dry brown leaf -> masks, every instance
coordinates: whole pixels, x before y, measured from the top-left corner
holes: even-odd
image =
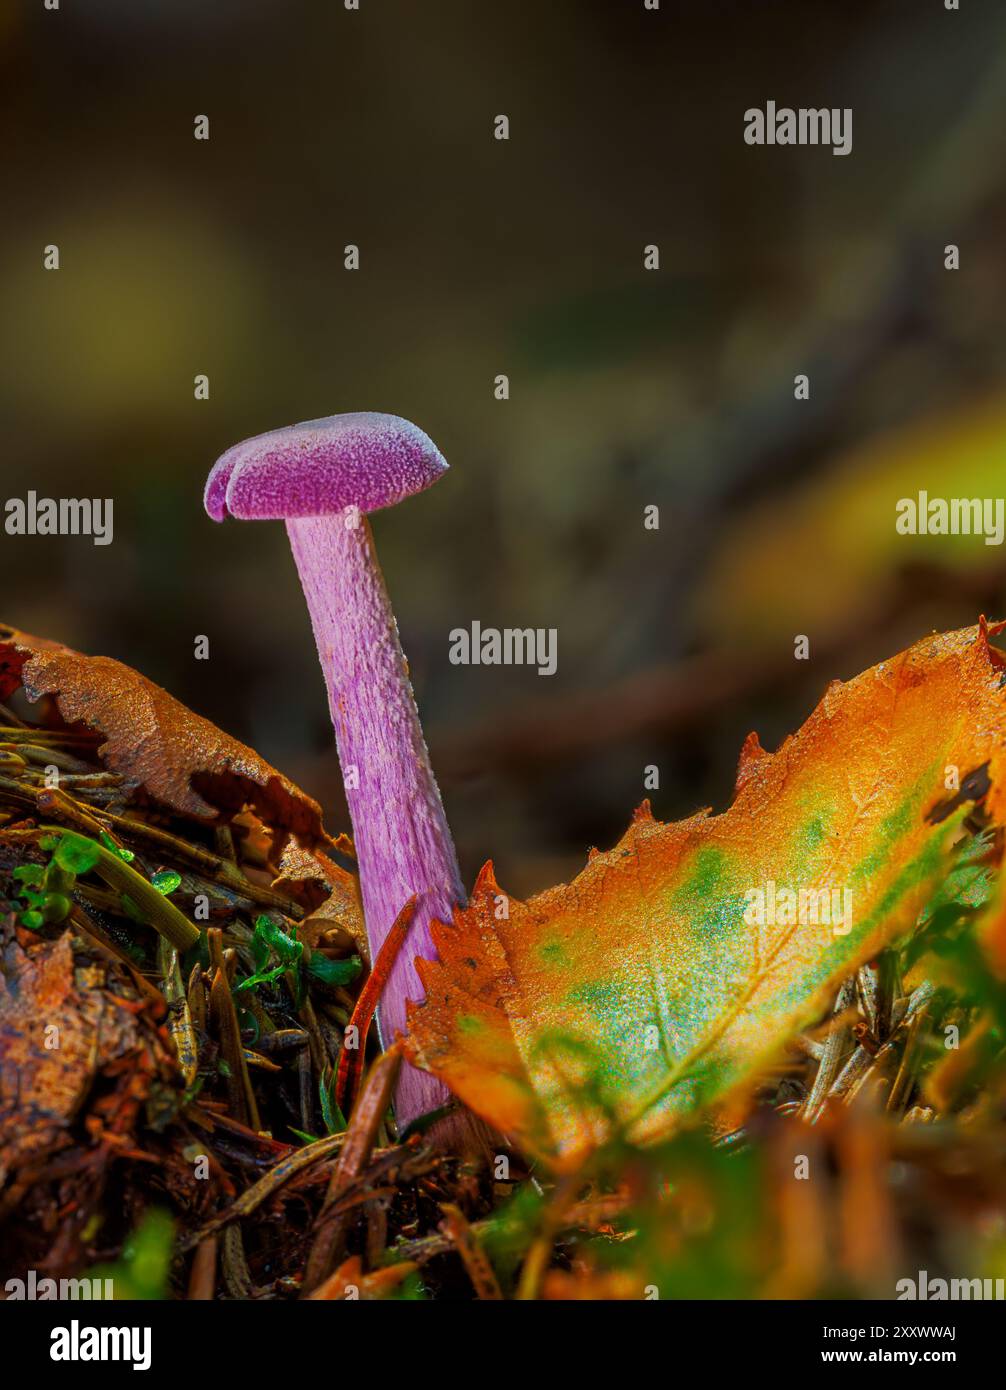
[[[309,914],[299,925],[298,937],[314,948],[321,933],[337,925],[349,932],[366,960],[370,958],[357,877],[343,868],[323,852],[306,848],[290,840],[281,853],[279,875],[271,885],[277,891],[284,892],[304,906]]]
[[[0,957],[0,1182],[5,1174],[62,1146],[68,1126],[84,1101],[95,1076],[105,1065],[139,1045],[135,1017],[105,988],[78,988],[75,981],[71,935],[68,931],[52,943],[40,943],[27,952],[12,938]]]
[[[271,827],[292,832],[310,844],[326,839],[319,805],[249,748],[191,711],[154,683],[114,658],[86,656],[60,644],[0,625],[0,700],[6,700],[21,685],[31,702],[53,695],[65,724],[97,729],[107,739],[98,752],[105,766],[177,813],[208,821],[239,812],[247,804]]]

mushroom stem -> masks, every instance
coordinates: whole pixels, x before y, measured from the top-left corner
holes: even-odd
[[[366,517],[353,507],[326,516],[287,518],[288,535],[308,606],[327,691],[353,829],[365,919],[374,958],[404,904],[415,894],[419,899],[409,938],[389,977],[378,1012],[382,1041],[387,1048],[405,1026],[405,999],[421,1000],[425,994],[413,963],[414,956],[435,957],[429,924],[433,917],[450,922],[453,905],[465,901],[453,843],[429,758],[398,632]],[[396,1091],[396,1113],[403,1124],[444,1104],[449,1095],[441,1082],[428,1073],[403,1064]]]

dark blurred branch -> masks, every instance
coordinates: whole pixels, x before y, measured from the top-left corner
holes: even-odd
[[[438,776],[447,784],[494,771],[520,780],[527,772],[573,759],[597,747],[618,745],[641,735],[667,737],[704,724],[720,711],[773,690],[787,690],[808,668],[794,659],[791,645],[782,642],[773,652],[708,651],[671,665],[661,664],[625,677],[601,689],[570,694],[563,698],[530,700],[507,715],[496,715],[453,733],[443,728],[434,731],[429,742]],[[949,574],[930,568],[905,569],[886,602],[880,597],[869,620],[815,640],[814,662],[823,684],[845,670],[847,678],[859,672],[847,669],[849,657],[867,638],[879,639],[892,627],[937,597],[970,614],[963,622],[976,622],[981,610],[997,602],[1002,580],[997,572]]]

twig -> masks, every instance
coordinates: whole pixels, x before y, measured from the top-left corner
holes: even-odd
[[[226,1228],[223,1234],[223,1251],[222,1270],[225,1284],[233,1299],[246,1300],[253,1294],[253,1285],[246,1262],[240,1226],[232,1225]]]
[[[161,993],[144,977],[119,944],[104,931],[80,906],[76,904],[69,914],[69,920],[74,928],[101,950],[107,956],[128,971],[134,984],[143,997],[160,1009],[164,1009],[165,1001]]]
[[[474,1233],[470,1224],[459,1207],[451,1203],[445,1203],[441,1205],[445,1216],[444,1229],[457,1250],[468,1274],[477,1296],[480,1300],[501,1300],[502,1294],[495,1273],[485,1251]]]
[[[382,993],[403,945],[414,915],[418,897],[413,895],[398,914],[378,952],[367,980],[359,994],[347,1028],[356,1028],[355,1048],[343,1046],[340,1052],[337,1072],[335,1096],[339,1107],[345,1110],[347,1099],[351,1102],[356,1092],[364,1064],[366,1039],[372,1019]]]
[[[828,1096],[832,1099],[843,1099],[852,1086],[857,1086],[870,1068],[873,1056],[865,1047],[859,1045],[844,1066],[829,1091]]]
[[[823,1051],[811,1090],[803,1106],[803,1117],[809,1124],[816,1121],[834,1083],[842,1060],[850,1047],[851,1033],[846,1016],[852,1005],[855,997],[855,983],[847,979],[840,987],[833,1011],[834,1015],[833,1024],[823,1043]]]
[[[921,1052],[929,1027],[928,1006],[925,1004],[915,1012],[910,1022],[898,1070],[887,1101],[887,1112],[896,1113],[903,1111],[917,1076],[921,1060]]]
[[[227,1084],[232,1107],[240,1119],[246,1120],[253,1130],[262,1128],[257,1105],[244,1056],[236,1010],[232,996],[226,963],[223,958],[220,929],[212,928],[207,933],[211,960],[215,966],[209,1001],[210,1011],[228,1068]]]
[[[162,937],[158,940],[157,962],[162,975],[164,997],[167,1001],[169,1011],[168,1028],[174,1042],[179,1065],[188,1087],[194,1083],[198,1070],[198,1044],[182,979],[177,949]]]
[[[373,1148],[380,1123],[390,1103],[394,1086],[401,1063],[402,1049],[400,1041],[377,1059],[371,1068],[352,1114],[344,1146],[332,1177],[319,1220],[319,1226],[305,1269],[303,1288],[308,1293],[325,1281],[335,1258],[342,1233],[342,1220],[327,1218],[327,1210],[333,1206],[352,1181],[360,1175]]]
[[[215,1290],[218,1246],[218,1237],[214,1234],[206,1237],[200,1241],[191,1267],[188,1289],[188,1299],[192,1301],[205,1301],[213,1299]]]
[[[183,1253],[232,1222],[250,1215],[294,1177],[339,1151],[346,1139],[345,1133],[325,1137],[296,1151],[279,1162],[245,1192],[224,1212],[213,1218],[196,1233],[184,1241],[180,1248]]]
[[[178,858],[206,871],[211,880],[256,903],[275,908],[288,917],[299,919],[304,915],[304,908],[286,896],[249,880],[232,861],[199,846],[190,844],[169,832],[140,820],[114,813],[104,808],[95,809],[95,815],[128,835],[146,840],[172,852]]]
[[[200,932],[171,901],[153,887],[150,882],[115,854],[102,845],[96,845],[97,861],[93,871],[113,888],[129,897],[144,914],[150,925],[182,952],[186,951],[199,941]],[[38,838],[45,835],[66,835],[66,831],[59,826],[41,825],[36,832],[28,832]]]

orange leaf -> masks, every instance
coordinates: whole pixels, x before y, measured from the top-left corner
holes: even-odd
[[[833,682],[807,723],[770,755],[751,737],[744,745],[734,802],[721,816],[702,811],[679,824],[658,824],[644,805],[615,849],[592,857],[577,879],[521,903],[503,895],[488,864],[478,878],[469,906],[433,932],[440,960],[417,963],[428,998],[410,1009],[407,1052],[414,1062],[438,1074],[466,1104],[537,1154],[561,1166],[618,1131],[639,1142],[662,1138],[683,1119],[747,1083],[794,1032],[820,1016],[837,982],[912,925],[947,868],[967,797],[982,796],[984,766],[991,781],[985,808],[1001,824],[1006,803],[1006,700],[1002,654],[990,647],[984,619],[978,627],[931,637],[846,683]]]

